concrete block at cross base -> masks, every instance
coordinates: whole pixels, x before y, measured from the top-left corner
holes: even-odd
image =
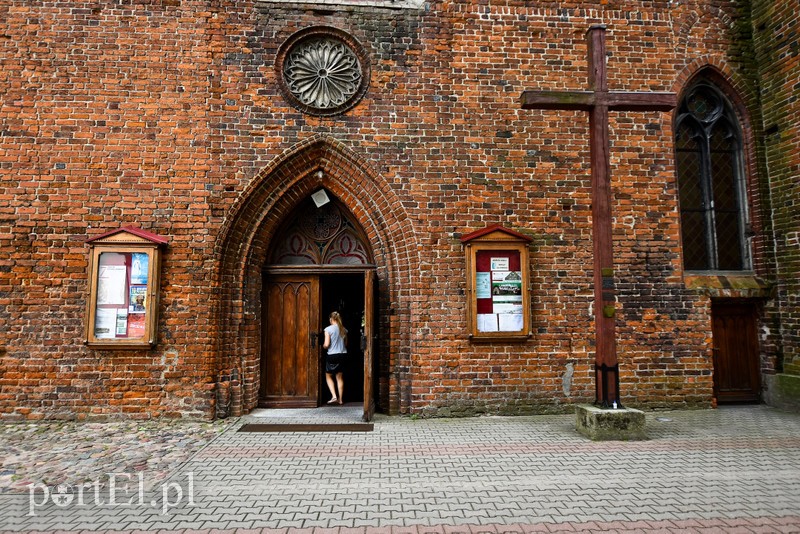
[[[576,428],[579,433],[595,441],[610,441],[615,440],[624,441],[647,440],[646,430],[645,415],[642,411],[628,408],[610,409],[604,409],[590,405],[577,405],[576,410]]]
[[[764,401],[769,405],[788,411],[795,411],[800,410],[800,375],[781,373],[782,374],[770,375],[765,376],[765,382]]]

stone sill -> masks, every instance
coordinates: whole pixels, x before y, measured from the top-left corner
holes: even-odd
[[[287,7],[291,7],[295,5],[312,5],[333,8],[339,6],[354,6],[378,8],[401,9],[422,10],[425,6],[425,0],[256,0],[256,4],[281,4]]]
[[[684,281],[686,287],[707,295],[713,298],[774,298],[775,284],[767,281],[753,274],[731,273],[713,273],[685,272]]]

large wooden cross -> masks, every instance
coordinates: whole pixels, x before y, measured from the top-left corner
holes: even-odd
[[[606,69],[605,26],[597,25],[588,29],[589,91],[524,91],[521,98],[523,109],[549,109],[584,110],[589,112],[590,121],[590,147],[592,186],[592,216],[594,295],[596,358],[596,404],[606,407],[621,406],[619,391],[619,368],[616,351],[615,328],[615,293],[613,259],[608,114],[609,110],[630,111],[668,111],[676,107],[677,99],[675,93],[657,92],[626,92],[608,91]]]

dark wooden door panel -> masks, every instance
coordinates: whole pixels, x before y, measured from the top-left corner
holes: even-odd
[[[719,403],[732,402],[755,402],[759,400],[760,382],[759,348],[757,334],[757,316],[754,304],[745,302],[715,302],[712,307],[714,367],[714,393]]]
[[[319,288],[318,277],[313,275],[267,277],[264,282],[262,303],[264,314],[262,322],[263,341],[262,345],[260,405],[266,407],[289,406],[301,407],[316,406],[318,397],[319,350],[314,331],[319,322]]]
[[[376,278],[375,271],[370,270],[365,272],[364,281],[364,322],[362,344],[362,348],[364,356],[364,384],[363,382],[364,393],[363,414],[362,419],[366,422],[370,421],[374,415],[375,407],[373,385],[374,352],[375,346],[375,317],[376,319],[375,306],[377,293],[376,288]]]

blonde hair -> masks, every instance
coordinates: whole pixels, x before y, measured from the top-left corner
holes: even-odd
[[[340,314],[336,310],[330,314],[329,318],[336,324],[339,330],[339,334],[342,338],[345,345],[347,344],[347,329],[343,325],[342,319]]]

